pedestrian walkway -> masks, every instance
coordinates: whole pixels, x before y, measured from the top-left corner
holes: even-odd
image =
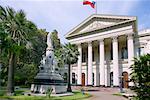
[[[92,97],[87,99],[88,100],[128,100],[126,98],[122,96],[117,96],[112,94],[118,94],[119,92],[119,88],[109,88],[95,87],[83,87],[81,88],[84,88],[86,92],[92,95]],[[73,87],[75,89],[80,89],[81,87]]]
[[[127,100],[127,99],[121,96],[112,95],[118,93],[119,93],[119,89],[115,88],[99,88],[99,91],[93,91],[87,92],[93,95],[94,96],[88,99],[89,100]]]

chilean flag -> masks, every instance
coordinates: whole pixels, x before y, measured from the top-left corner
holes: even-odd
[[[83,3],[83,5],[89,5],[93,8],[95,8],[95,3],[97,3],[93,0],[84,0]]]

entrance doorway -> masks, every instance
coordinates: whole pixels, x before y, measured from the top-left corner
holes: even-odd
[[[85,86],[85,75],[86,74],[82,73],[82,86]]]
[[[128,88],[128,73],[127,72],[124,72],[122,73],[123,79],[122,78],[123,88]]]

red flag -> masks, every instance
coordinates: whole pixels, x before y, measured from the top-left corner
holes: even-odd
[[[84,0],[83,3],[83,5],[89,5],[93,8],[95,8],[95,3],[97,3],[93,0]]]

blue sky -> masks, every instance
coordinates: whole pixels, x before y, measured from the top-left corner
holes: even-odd
[[[46,30],[50,32],[54,30],[55,29],[59,32],[59,36],[61,39],[61,41],[62,43],[67,42],[67,41],[64,36],[64,35],[74,27],[77,25],[86,18],[92,14],[96,11],[89,6],[84,6],[82,3],[83,0],[0,0],[0,5],[4,6],[8,6],[12,7],[17,10],[22,9],[24,10],[26,14],[28,19],[32,21],[40,28],[46,29]],[[98,4],[97,10],[99,14],[105,14],[124,15],[128,15],[137,16],[138,18],[138,30],[149,28],[150,28],[150,0],[97,0],[97,6]]]

